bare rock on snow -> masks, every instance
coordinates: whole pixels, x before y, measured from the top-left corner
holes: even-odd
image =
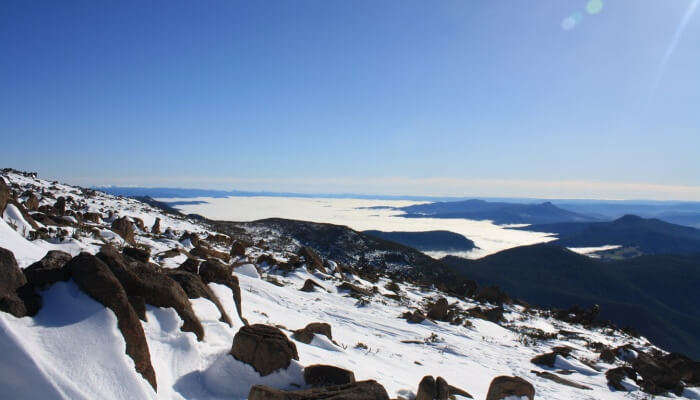
[[[204,259],[216,258],[225,261],[230,261],[230,255],[226,253],[205,247],[200,245],[195,247],[194,249],[190,250],[190,254],[197,257]]]
[[[305,328],[294,331],[292,337],[296,340],[308,344],[312,341],[315,334],[325,335],[330,340],[332,340],[332,336],[331,327],[328,323],[315,322],[308,324]]]
[[[608,370],[605,374],[608,384],[612,389],[620,391],[624,391],[628,390],[620,383],[626,378],[630,378],[632,380],[636,380],[636,373],[633,368],[625,366],[619,367]]]
[[[185,270],[175,269],[164,269],[164,272],[172,279],[178,283],[187,294],[188,298],[192,299],[201,298],[205,298],[214,303],[221,315],[220,320],[231,326],[233,326],[231,320],[216,294],[206,285],[204,283],[200,277],[194,273],[189,272]]]
[[[560,384],[584,390],[593,390],[589,387],[570,380],[561,377],[555,374],[545,371],[537,371],[533,370],[531,372],[542,378],[547,379]]]
[[[247,322],[242,316],[241,293],[238,278],[233,275],[233,267],[224,264],[217,260],[206,260],[198,267],[198,272],[204,283],[216,283],[224,285],[231,289],[235,305],[240,318],[247,326]]]
[[[150,249],[146,249],[127,246],[122,250],[122,254],[130,258],[144,263],[148,263],[150,258]]]
[[[150,353],[143,329],[136,313],[130,303],[123,287],[107,265],[98,258],[85,252],[72,259],[66,266],[70,272],[73,279],[80,288],[91,297],[113,311],[117,318],[118,326],[126,342],[126,352],[134,361],[136,370],[150,383],[153,388],[157,389],[155,372],[151,363]]]
[[[146,303],[158,307],[172,307],[184,321],[181,330],[194,333],[200,341],[204,339],[204,329],[192,308],[186,293],[177,283],[165,274],[154,269],[146,264],[136,262],[131,264],[111,246],[105,244],[97,255],[108,267],[121,284],[129,296],[142,296]]]
[[[535,395],[535,390],[533,385],[522,378],[518,377],[504,376],[500,376],[493,379],[490,385],[487,395],[486,400],[502,400],[510,396],[525,397],[530,400],[533,400]]]
[[[10,191],[3,178],[0,178],[0,217],[4,211],[8,201],[10,198]]]
[[[312,248],[305,246],[300,249],[299,254],[301,256],[305,259],[307,267],[310,272],[317,271],[324,273],[326,272],[323,262],[316,252]]]
[[[388,400],[389,396],[383,386],[372,380],[368,380],[342,385],[321,387],[312,389],[293,391],[287,391],[276,389],[261,385],[256,385],[251,388],[248,398],[250,400],[353,400]]]
[[[35,315],[41,305],[41,299],[35,294],[32,286],[27,284],[27,280],[18,265],[13,253],[6,249],[0,247],[0,311],[6,312],[11,314],[18,318],[30,315]]]
[[[122,217],[113,221],[111,226],[111,230],[120,235],[127,243],[134,244],[135,231],[134,224],[130,221],[128,217]]]
[[[314,387],[340,385],[347,384],[355,382],[355,377],[353,372],[336,366],[316,364],[317,365],[311,365],[304,368],[304,379],[306,383]]]
[[[556,360],[557,355],[564,357],[568,357],[571,352],[571,348],[561,346],[553,348],[551,352],[539,355],[531,359],[531,363],[538,365],[543,365],[548,367],[553,368]]]
[[[249,244],[239,240],[236,240],[232,245],[230,252],[230,256],[235,257],[242,256],[240,257],[245,256],[247,247],[249,247]]]
[[[299,360],[298,352],[294,343],[288,339],[286,335],[279,329],[272,326],[260,324],[243,326],[235,335],[230,353],[236,359],[250,365],[262,376],[268,375],[280,369],[286,369],[290,364],[292,359]]]
[[[447,299],[441,296],[436,302],[429,305],[428,310],[428,318],[435,320],[444,321],[447,319],[448,313],[448,309],[449,305]]]
[[[321,285],[310,279],[307,279],[304,284],[300,290],[306,292],[312,292],[316,290],[316,288],[318,288],[322,290],[325,290]]]
[[[68,270],[63,267],[73,258],[70,254],[61,251],[53,250],[47,253],[42,259],[32,264],[23,270],[23,272],[29,282],[37,288],[42,287],[49,286],[59,281],[65,281],[69,279],[70,275]]]
[[[157,217],[152,227],[151,228],[151,233],[154,234],[160,234],[161,232],[161,226],[160,228],[161,219],[158,217]]]

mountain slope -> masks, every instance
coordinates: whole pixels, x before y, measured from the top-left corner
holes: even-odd
[[[549,202],[538,204],[528,204],[497,202],[490,202],[482,200],[473,199],[464,201],[448,202],[440,202],[415,205],[399,208],[406,213],[404,217],[458,218],[478,220],[490,220],[498,224],[518,224],[522,223],[535,224],[588,221],[594,220],[593,218],[580,214],[562,209]]]
[[[696,290],[700,282],[700,256],[666,255],[645,256],[622,261],[604,262],[580,255],[555,245],[543,244],[510,249],[478,260],[467,260],[455,257],[447,257],[442,260],[456,271],[482,284],[496,284],[510,294],[533,304],[560,307],[600,305],[602,317],[622,326],[629,325],[670,348],[700,356],[700,310],[697,306],[700,302],[700,291]]]
[[[559,239],[553,243],[568,247],[595,247],[607,245],[618,245],[626,247],[634,247],[647,254],[700,254],[700,229],[672,224],[658,219],[647,219],[632,215],[627,215],[613,221],[605,222],[595,222],[546,224],[534,225],[519,229],[525,230],[558,234]]]
[[[423,251],[468,251],[475,248],[474,242],[459,234],[449,231],[436,231],[406,232],[396,231],[390,232],[374,230],[362,231],[365,234],[386,240],[392,241]]]

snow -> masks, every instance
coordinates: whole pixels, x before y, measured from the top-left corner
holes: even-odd
[[[7,204],[3,216],[4,221],[10,225],[16,227],[16,231],[25,237],[29,236],[30,232],[35,231],[32,227],[26,220],[23,216],[20,210],[13,204]]]
[[[443,376],[448,382],[469,392],[477,399],[485,399],[491,379],[500,375],[521,376],[535,386],[537,399],[587,399],[618,400],[647,398],[632,381],[623,382],[632,392],[612,392],[606,384],[605,371],[598,372],[580,361],[599,357],[581,340],[563,338],[525,343],[515,328],[530,327],[553,333],[564,330],[577,332],[590,341],[615,346],[631,343],[640,348],[651,348],[646,339],[600,330],[589,330],[543,316],[525,314],[521,306],[506,306],[507,327],[480,319],[470,319],[471,326],[427,321],[413,325],[398,317],[403,313],[443,294],[437,291],[399,283],[404,299],[401,303],[382,296],[387,279],[372,283],[355,276],[348,276],[356,284],[369,288],[376,285],[380,291],[366,304],[358,304],[357,300],[336,289],[341,280],[329,275],[311,274],[303,267],[285,275],[264,265],[244,264],[235,268],[241,289],[243,314],[249,322],[279,326],[290,339],[293,331],[315,321],[331,324],[333,340],[317,334],[309,344],[295,341],[300,359],[284,369],[262,378],[254,369],[228,355],[236,332],[243,326],[236,310],[231,290],[222,284],[208,284],[232,320],[232,328],[221,321],[219,310],[208,299],[191,299],[192,307],[204,327],[205,339],[199,343],[193,333],[180,331],[183,322],[173,309],[147,306],[147,322],[142,322],[158,383],[158,393],[134,370],[133,361],[125,353],[125,343],[112,312],[83,293],[72,281],[57,283],[41,293],[44,305],[36,317],[16,318],[0,311],[0,397],[18,399],[50,398],[77,399],[245,399],[252,384],[262,384],[288,389],[303,385],[303,367],[314,364],[331,364],[354,371],[357,380],[374,379],[384,386],[391,397],[414,398],[419,381],[426,375]],[[208,229],[194,221],[173,217],[136,201],[99,194],[85,199],[88,210],[112,209],[121,215],[141,218],[148,227],[159,216],[162,229],[170,228],[173,232],[170,239],[138,233],[136,241],[151,246],[154,261],[161,252],[183,246],[174,239],[186,231],[207,235]],[[95,253],[103,242],[122,240],[104,224],[100,225],[98,237],[86,236],[49,242],[41,240],[29,241],[4,221],[0,219],[0,246],[13,251],[22,268],[43,257],[48,250],[61,249],[74,255],[83,250]],[[529,362],[533,356],[548,352],[555,346],[571,346],[573,357],[556,357],[554,371],[564,368],[573,372],[565,378],[593,388],[585,391],[551,382],[529,371],[543,369]],[[328,212],[338,216],[338,221],[348,221],[355,203],[331,203]],[[9,181],[48,189],[52,183],[11,173]],[[303,292],[299,290],[309,277],[319,282],[327,291]],[[74,187],[58,184],[53,194],[79,198]],[[447,296],[448,301],[466,310],[478,303]],[[185,258],[181,255],[163,260],[163,268],[177,267]],[[543,237],[507,237],[497,246],[510,246],[519,241]],[[687,399],[700,399],[700,390],[691,387],[682,394]],[[471,228],[482,226],[485,232],[497,233],[500,228],[455,221]],[[376,225],[414,220],[385,216]],[[354,223],[369,225],[375,223],[368,214]],[[283,287],[275,285],[262,278],[274,277]],[[284,254],[272,253],[271,257],[284,258]],[[598,364],[608,369],[621,364],[612,365]]]

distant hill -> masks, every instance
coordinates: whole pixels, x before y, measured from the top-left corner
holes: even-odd
[[[613,221],[605,222],[595,222],[542,224],[519,228],[524,230],[554,233],[560,238],[554,244],[569,247],[594,247],[606,245],[619,245],[625,247],[633,247],[646,254],[687,254],[700,253],[700,230],[690,227],[673,224],[656,219],[647,219],[632,215],[627,215]]]
[[[445,202],[439,202],[415,205],[399,208],[406,213],[404,217],[458,218],[478,220],[490,220],[498,224],[540,224],[564,222],[572,222],[595,221],[593,217],[562,209],[549,202],[545,202],[538,204],[529,204],[498,202],[492,202],[481,200],[474,199],[465,201]]]
[[[646,218],[656,218],[668,222],[676,224],[700,228],[700,202],[658,201],[611,201],[589,200],[558,200],[553,202],[560,208],[574,212],[597,217],[601,220],[613,220],[629,214],[637,215]]]
[[[469,251],[476,247],[473,241],[459,234],[448,231],[439,231],[407,232],[397,231],[389,232],[374,230],[362,231],[365,234],[382,239],[392,241],[398,243],[423,251]]]
[[[612,321],[621,326],[631,325],[643,334],[672,350],[688,353],[695,358],[700,357],[700,271],[700,255],[649,255],[621,261],[605,262],[583,256],[556,245],[539,244],[510,249],[476,260],[468,260],[451,256],[446,257],[441,260],[456,272],[467,278],[476,280],[480,284],[496,284],[511,295],[533,304],[566,308],[573,305],[590,306],[598,303],[601,307],[601,317]]]

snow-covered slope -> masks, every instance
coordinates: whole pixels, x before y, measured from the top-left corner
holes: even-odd
[[[357,380],[373,379],[383,385],[390,397],[414,398],[422,377],[429,375],[440,376],[479,399],[485,399],[492,379],[500,375],[519,376],[533,384],[539,399],[643,399],[648,397],[631,378],[622,381],[630,391],[614,391],[607,385],[606,370],[629,364],[618,357],[610,364],[601,360],[599,350],[630,344],[639,351],[656,350],[649,341],[607,328],[592,328],[555,319],[548,312],[505,303],[502,321],[492,322],[468,312],[476,307],[492,310],[496,304],[484,304],[468,298],[450,297],[432,287],[361,276],[356,270],[332,271],[337,263],[325,259],[325,272],[311,268],[310,261],[289,268],[300,243],[291,237],[284,250],[264,243],[270,233],[250,225],[241,225],[239,234],[248,240],[242,251],[231,252],[231,239],[212,230],[213,226],[163,211],[140,202],[42,180],[28,174],[5,170],[1,175],[22,205],[29,190],[37,195],[45,216],[61,197],[71,199],[59,225],[39,223],[50,220],[38,215],[36,230],[17,207],[6,209],[0,224],[0,247],[11,250],[22,269],[43,258],[49,250],[62,250],[74,257],[83,250],[95,255],[106,242],[123,248],[126,239],[112,230],[112,223],[122,217],[130,217],[136,226],[131,247],[150,248],[149,262],[156,268],[177,268],[196,253],[191,232],[207,241],[214,256],[220,255],[233,269],[241,288],[242,314],[249,324],[277,325],[295,344],[300,357],[287,368],[263,377],[251,366],[229,355],[234,337],[245,322],[238,317],[231,288],[218,282],[207,284],[232,320],[231,326],[221,321],[221,314],[213,302],[202,297],[189,300],[205,331],[201,342],[193,332],[182,332],[183,321],[174,308],[147,305],[143,327],[157,381],[157,392],[135,369],[134,362],[125,352],[126,345],[113,312],[85,293],[70,279],[37,290],[44,303],[36,315],[19,318],[0,311],[0,397],[18,399],[54,398],[77,399],[246,399],[252,385],[259,384],[290,390],[305,387],[304,366],[327,363],[353,371]],[[454,312],[471,317],[450,322],[425,320],[415,324],[399,317],[407,311],[424,310],[444,296]],[[291,338],[294,331],[312,322],[325,322],[332,327],[332,339],[316,334],[308,344]],[[558,346],[571,347],[569,357],[556,356],[553,367],[532,364],[531,359]],[[582,390],[535,375],[532,370],[550,372],[589,388]],[[355,296],[340,285],[345,282],[368,291]],[[700,398],[698,388],[684,388],[683,398]],[[300,291],[309,278],[321,286],[312,291]],[[152,229],[158,218],[161,234]]]

